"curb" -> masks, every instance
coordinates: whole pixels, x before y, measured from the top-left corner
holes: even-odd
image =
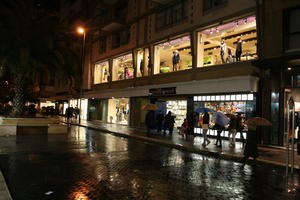
[[[114,135],[119,136],[125,138],[130,138],[141,141],[149,143],[157,144],[162,145],[183,151],[205,155],[210,157],[219,158],[236,162],[242,163],[242,161],[243,155],[239,154],[232,154],[228,153],[220,152],[209,151],[208,149],[200,149],[181,144],[175,143],[154,138],[150,138],[145,136],[137,135],[131,135],[120,133],[97,127],[98,128],[85,125],[73,123],[70,123],[62,121],[62,123],[78,126],[87,128],[92,130],[101,131]],[[267,160],[259,158],[256,161],[256,162],[284,167],[286,167],[286,165],[280,162]],[[294,169],[300,170],[300,166],[299,165],[295,165]],[[249,164],[250,163],[254,162],[251,160],[249,160]]]

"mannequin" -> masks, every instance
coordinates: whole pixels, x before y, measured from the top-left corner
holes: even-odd
[[[242,47],[242,41],[240,37],[237,38],[236,47],[236,61],[241,61]]]
[[[144,61],[145,60],[141,59],[140,64],[140,70],[141,76],[144,76]]]
[[[225,63],[224,57],[226,50],[226,44],[223,38],[220,45],[220,54],[222,62],[223,63]]]
[[[233,58],[231,49],[229,48],[227,48],[227,51],[228,55],[226,61],[226,63],[232,63],[233,62]]]
[[[173,53],[172,61],[173,63],[173,71],[175,71],[179,70],[180,55],[179,54],[177,50],[176,49]]]

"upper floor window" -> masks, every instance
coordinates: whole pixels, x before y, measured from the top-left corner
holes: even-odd
[[[197,66],[206,66],[236,62],[249,60],[257,58],[257,39],[256,24],[256,20],[255,16],[251,16],[234,21],[206,29],[198,33],[198,40],[197,47],[198,51],[197,60]]]
[[[99,53],[101,54],[105,52],[106,52],[106,40],[107,42],[106,37],[100,37],[99,42]]]
[[[284,21],[285,33],[285,49],[287,52],[296,51],[300,51],[300,20],[299,22],[300,16],[300,7],[296,7],[298,8],[293,8],[288,10],[285,15],[286,17]]]
[[[221,7],[226,5],[228,0],[204,0],[203,9],[203,11],[207,11],[213,9]]]
[[[185,0],[181,2],[174,5],[170,6],[166,9],[156,14],[156,28],[159,29],[172,25],[178,23],[183,20],[187,18],[187,3],[189,3]]]
[[[108,61],[104,61],[106,62],[96,63],[94,66],[94,84],[98,84],[108,82],[110,74],[109,73],[109,65]]]
[[[130,28],[128,29],[126,29],[112,35],[112,48],[117,48],[123,45],[125,45],[129,43],[131,35],[130,32]]]
[[[133,57],[131,53],[113,59],[112,78],[113,81],[120,80],[122,80],[134,78],[134,72],[133,61]]]

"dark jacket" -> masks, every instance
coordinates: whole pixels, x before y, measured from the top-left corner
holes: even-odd
[[[175,117],[170,115],[166,115],[165,118],[165,125],[166,127],[170,127],[174,126],[175,121]]]
[[[237,129],[237,119],[233,118],[231,118],[229,124],[229,128],[228,126],[229,130],[232,129]]]
[[[158,122],[159,124],[163,122],[164,118],[164,115],[161,113],[159,113],[156,117],[157,124]]]
[[[257,143],[258,137],[256,131],[253,131],[249,130],[247,134],[246,143],[244,152],[244,156],[248,157],[252,157],[254,158],[258,157]]]
[[[155,127],[155,112],[153,111],[148,111],[147,115],[146,113],[145,124],[148,126],[146,127],[153,128]]]
[[[209,114],[207,113],[205,113],[203,117],[203,124],[209,124],[210,118]]]

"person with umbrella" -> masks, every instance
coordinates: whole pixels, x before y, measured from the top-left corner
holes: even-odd
[[[145,117],[145,122],[147,129],[147,136],[150,136],[151,130],[155,128],[155,111],[153,110],[148,110],[148,111]]]
[[[244,151],[244,155],[243,162],[245,164],[249,157],[252,157],[254,161],[259,156],[257,146],[258,136],[256,132],[257,125],[258,126],[269,126],[273,125],[267,120],[263,118],[259,117],[255,117],[246,121],[247,127],[248,125],[248,130],[247,134],[246,143]]]
[[[161,110],[159,110],[157,116],[156,114],[156,119],[157,133],[160,133],[162,129],[163,119],[164,121],[164,115],[163,115]]]
[[[215,145],[217,145],[217,147],[222,147],[222,143],[221,134],[224,129],[225,131],[225,126],[227,125],[229,121],[228,119],[223,113],[219,112],[215,112],[213,115],[215,124],[214,128],[217,130],[217,137]]]

